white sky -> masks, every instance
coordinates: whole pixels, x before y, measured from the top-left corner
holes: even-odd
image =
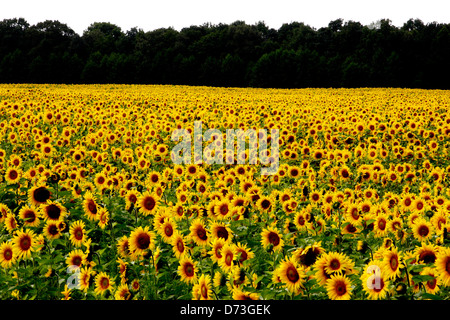
[[[92,22],[108,22],[118,25],[124,32],[133,27],[137,27],[147,31],[162,28],[172,27],[177,30],[194,25],[201,25],[208,22],[213,24],[224,23],[231,23],[237,20],[242,20],[249,24],[253,24],[259,21],[264,21],[269,27],[277,29],[284,23],[289,23],[294,21],[302,22],[316,28],[327,26],[330,21],[341,18],[360,22],[365,25],[382,18],[390,19],[394,25],[401,26],[410,18],[419,18],[425,23],[433,22],[450,23],[450,0],[375,0],[371,1],[359,0],[256,0],[156,0],[108,0],[1,0],[0,7],[0,19],[23,17],[31,24],[47,20],[58,20],[65,23],[80,35]]]

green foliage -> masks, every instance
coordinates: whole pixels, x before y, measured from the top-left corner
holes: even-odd
[[[21,18],[0,20],[0,82],[53,83],[132,83],[175,84],[243,87],[247,86],[292,88],[297,87],[365,87],[372,86],[393,87],[450,88],[450,81],[446,76],[450,71],[449,24],[425,23],[418,19],[410,19],[401,27],[394,26],[385,19],[364,27],[360,22],[339,20],[332,21],[325,27],[315,29],[303,23],[295,22],[283,24],[278,30],[271,29],[261,21],[251,26],[242,21],[227,24],[192,26],[177,31],[172,28],[162,28],[146,32],[141,29],[133,28],[125,32],[119,26],[104,22],[93,22],[81,36],[62,22],[49,20],[32,25]]]

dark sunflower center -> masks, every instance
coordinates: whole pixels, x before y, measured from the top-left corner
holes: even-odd
[[[301,226],[303,226],[305,224],[305,220],[303,216],[299,216],[298,220],[298,224]]]
[[[228,239],[228,234],[229,236],[228,232],[225,227],[219,227],[217,232],[217,236],[220,238],[222,238],[226,240]]]
[[[3,254],[5,260],[11,260],[13,255],[12,252],[12,250],[10,249],[6,249]]]
[[[191,263],[187,263],[184,268],[186,276],[191,277],[195,276],[194,275],[194,268],[192,264]]]
[[[347,170],[343,170],[342,173],[342,177],[344,178],[348,178],[349,176],[349,172]]]
[[[271,204],[270,201],[265,199],[265,201],[264,199],[261,203],[261,207],[264,209],[266,209],[270,208]]]
[[[289,267],[286,273],[287,277],[288,278],[290,282],[296,283],[299,279],[299,275],[297,271],[293,266]]]
[[[138,198],[134,195],[130,195],[129,200],[131,203],[136,203],[137,199]]]
[[[231,253],[227,253],[225,257],[225,261],[226,265],[230,266],[232,264],[233,254]]]
[[[177,244],[177,250],[180,252],[184,252],[184,246],[182,241],[178,241]]]
[[[421,253],[419,257],[419,260],[422,261],[427,264],[430,263],[434,263],[436,259],[436,255],[431,251],[426,251],[422,253]]]
[[[209,297],[208,296],[208,290],[205,284],[202,284],[201,291],[202,296],[205,298]]]
[[[31,223],[35,221],[36,217],[35,213],[32,211],[27,211],[24,213],[24,217],[28,223]]]
[[[427,282],[428,287],[431,287],[429,288],[434,289],[436,286],[437,282],[436,278],[428,281]]]
[[[340,296],[344,295],[347,291],[347,289],[345,283],[341,281],[338,281],[335,286],[336,290],[336,293]]]
[[[207,236],[206,231],[202,228],[200,228],[197,230],[197,234],[198,238],[199,238],[204,241],[207,240]]]
[[[390,263],[392,270],[396,270],[398,267],[398,261],[397,256],[392,256],[390,260]]]
[[[108,278],[104,277],[103,279],[102,277],[100,284],[101,282],[101,287],[104,289],[108,288],[109,284],[109,282]]]
[[[144,203],[143,203],[146,210],[153,210],[153,208],[154,208],[156,204],[155,200],[151,197],[147,197],[146,199],[145,197]]]
[[[333,259],[330,263],[330,268],[333,270],[338,270],[340,267],[340,263],[338,259]]]
[[[246,260],[247,260],[248,256],[246,251],[244,250],[240,250],[239,252],[240,256],[239,258],[239,262],[242,263]]]
[[[277,233],[273,232],[270,232],[268,236],[268,238],[269,242],[275,246],[275,247],[279,245],[280,241],[280,239]]]
[[[90,200],[88,204],[88,209],[92,214],[96,214],[97,212],[97,207],[95,203],[91,200]]]
[[[77,228],[74,233],[75,238],[78,240],[82,240],[83,236],[83,232],[81,228]]]
[[[9,173],[10,179],[15,180],[18,176],[18,174],[16,170],[13,170]]]
[[[53,236],[57,235],[58,233],[58,229],[56,225],[55,224],[51,224],[48,229],[49,234]]]
[[[318,255],[315,251],[310,249],[311,250],[308,250],[306,254],[302,255],[300,258],[300,260],[303,265],[310,266],[314,264],[317,259]]]
[[[45,203],[50,197],[50,192],[44,187],[40,187],[35,190],[34,189],[33,196],[34,200],[38,201],[36,202]]]
[[[172,236],[173,232],[173,229],[171,225],[166,225],[164,231],[167,237],[168,235],[168,237]]]
[[[427,226],[423,225],[419,227],[418,232],[420,236],[424,237],[428,235],[429,233],[429,228]]]
[[[142,250],[143,250],[148,248],[150,244],[150,238],[148,234],[147,233],[143,233],[139,235],[137,239],[137,247]]]
[[[72,259],[72,263],[73,265],[80,266],[82,261],[82,258],[79,256],[77,256]]]
[[[58,220],[61,214],[61,210],[60,209],[57,205],[53,204],[49,204],[51,205],[47,206],[46,211],[49,218],[53,220]]]
[[[220,206],[220,212],[222,215],[226,215],[227,214],[229,210],[228,211],[228,207],[225,203],[224,205]]]

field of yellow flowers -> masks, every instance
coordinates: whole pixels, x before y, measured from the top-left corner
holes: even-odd
[[[450,93],[446,91],[399,89],[307,89],[291,90],[161,86],[91,85],[5,85],[0,87],[0,299],[315,299],[447,299],[450,295],[450,237],[448,233],[450,206]],[[280,165],[277,174],[261,176],[259,165],[239,164],[172,164],[170,153],[175,144],[170,137],[174,129],[192,129],[197,120],[202,120],[203,128],[279,129]]]

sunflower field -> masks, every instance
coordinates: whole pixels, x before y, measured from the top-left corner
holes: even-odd
[[[145,299],[302,299],[306,300],[341,299],[447,299],[450,295],[450,188],[450,93],[446,91],[384,88],[338,89],[301,89],[297,90],[172,86],[96,85],[4,85],[0,89],[0,299],[42,300]],[[279,169],[275,175],[260,175],[261,165],[239,164],[173,164],[169,155],[175,143],[170,137],[174,129],[192,129],[197,120],[202,120],[204,129],[279,129]]]

